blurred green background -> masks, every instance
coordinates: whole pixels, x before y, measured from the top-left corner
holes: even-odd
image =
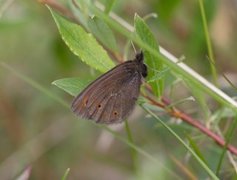
[[[69,108],[66,108],[43,92],[27,83],[16,75],[16,71],[39,84],[55,96],[63,99],[70,104],[72,97],[51,84],[54,80],[67,77],[94,78],[99,74],[80,61],[68,48],[62,40],[50,13],[45,6],[36,1],[22,0],[1,0],[0,5],[0,62],[4,62],[0,67],[0,178],[19,177],[27,167],[30,173],[30,179],[61,179],[68,168],[71,168],[67,179],[111,179],[115,180],[128,179],[172,179],[176,175],[184,179],[207,179],[207,175],[200,166],[166,129],[159,125],[140,108],[137,108],[129,120],[129,124],[135,144],[143,149],[162,164],[160,167],[139,153],[134,155],[128,145],[120,141],[110,134],[89,121],[78,120],[72,113]],[[115,2],[113,11],[132,25],[135,12],[142,17],[150,13],[157,13],[159,18],[150,18],[146,21],[159,42],[159,44],[177,57],[185,56],[184,62],[209,80],[211,73],[207,56],[206,44],[198,1],[164,0],[121,0]],[[223,80],[221,73],[225,73],[233,83],[237,84],[236,72],[237,68],[237,2],[233,0],[220,1],[214,0],[209,0],[204,2],[208,22],[209,30],[219,73],[218,81],[221,88],[231,96],[237,95],[227,82]],[[195,129],[183,123],[178,123],[161,113],[163,119],[182,137],[192,136],[198,144],[210,167],[215,170],[221,150],[214,142]],[[237,179],[235,169],[230,164],[226,158],[221,170],[221,179]],[[200,119],[203,118],[201,110],[197,110],[194,102],[190,105],[184,106],[185,111]],[[172,98],[176,100],[187,96],[182,87],[176,87]],[[120,48],[119,54],[123,55],[125,39],[116,33],[117,40]],[[123,125],[115,125],[110,128],[117,129],[121,136],[127,137]],[[217,104],[211,104],[214,110]],[[7,68],[4,64],[8,65],[11,69]],[[231,142],[237,146],[237,142]],[[237,136],[236,132],[233,139]]]

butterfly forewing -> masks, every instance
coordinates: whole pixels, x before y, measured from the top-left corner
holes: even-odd
[[[121,92],[121,101],[127,105],[125,106],[123,106],[123,108],[122,112],[123,112],[122,116],[125,117],[132,111],[136,101],[138,97],[140,92],[141,78],[139,74],[136,74],[132,79],[132,80],[128,82],[125,86],[122,87]]]

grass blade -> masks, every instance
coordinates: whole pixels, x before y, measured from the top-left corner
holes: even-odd
[[[143,106],[143,108],[159,122],[176,138],[180,143],[184,145],[184,146],[193,156],[197,161],[204,169],[209,175],[212,179],[218,180],[219,179],[205,163],[185,142],[167,125],[157,116],[152,112],[150,110]]]

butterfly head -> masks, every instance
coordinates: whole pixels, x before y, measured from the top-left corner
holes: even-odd
[[[144,55],[142,51],[141,52],[136,54],[135,59],[137,61],[141,63],[143,63],[144,59]]]
[[[147,67],[144,63],[144,55],[142,51],[140,53],[136,54],[135,60],[137,64],[138,71],[142,76],[143,77],[145,78],[147,75]]]

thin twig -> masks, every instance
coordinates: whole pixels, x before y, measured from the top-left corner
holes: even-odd
[[[175,108],[170,108],[168,109],[165,107],[171,103],[168,103],[167,99],[162,98],[163,103],[158,102],[151,98],[151,97],[144,95],[142,96],[146,97],[152,104],[162,108],[166,110],[166,112],[172,116],[180,119],[194,127],[198,129],[205,134],[211,138],[218,144],[223,147],[225,146],[226,141],[217,134],[213,132],[202,124],[199,120],[195,119],[183,112]],[[237,156],[237,148],[230,144],[226,147],[229,151]]]

